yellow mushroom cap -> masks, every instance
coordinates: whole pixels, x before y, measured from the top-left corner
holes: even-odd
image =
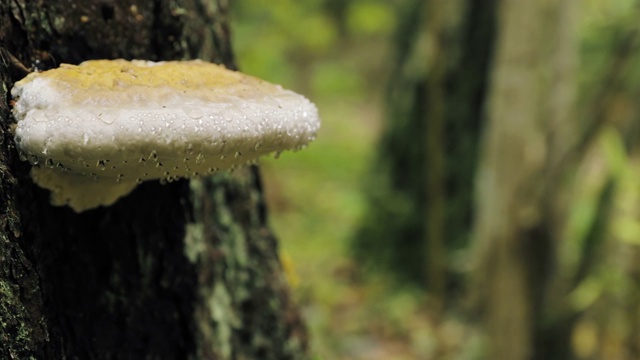
[[[109,205],[128,193],[141,181],[156,179],[171,180],[210,173],[248,163],[267,153],[299,149],[314,139],[321,124],[316,107],[305,97],[270,83],[199,60],[166,62],[111,60],[94,60],[75,65],[63,64],[58,68],[39,73],[33,73],[16,83],[11,93],[16,100],[13,112],[17,122],[15,138],[20,153],[33,164],[31,176],[38,185],[51,191],[51,200],[54,205],[69,205],[77,212],[103,205]]]

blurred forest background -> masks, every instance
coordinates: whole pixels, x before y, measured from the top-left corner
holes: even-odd
[[[486,1],[460,0],[278,0],[237,0],[232,2],[234,48],[241,70],[303,93],[317,104],[324,122],[318,138],[306,151],[261,161],[271,223],[281,242],[281,258],[312,335],[313,354],[316,359],[640,359],[640,349],[640,107],[640,0]]]

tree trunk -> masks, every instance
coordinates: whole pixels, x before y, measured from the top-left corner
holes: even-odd
[[[424,286],[441,300],[453,291],[461,291],[462,270],[454,264],[454,254],[468,245],[472,226],[473,181],[478,155],[478,145],[493,46],[496,0],[480,1],[469,0],[441,1],[408,1],[397,17],[401,20],[395,39],[394,62],[387,97],[386,127],[377,151],[373,174],[367,180],[369,209],[354,242],[354,251],[359,260],[384,273],[390,273],[407,282]]]
[[[485,300],[491,359],[569,359],[568,330],[562,302],[566,294],[552,283],[556,267],[557,249],[562,244],[562,234],[557,225],[564,216],[558,197],[565,188],[564,175],[570,164],[562,163],[572,141],[571,135],[579,132],[575,112],[577,47],[577,2],[573,0],[561,1],[501,1],[498,16],[498,32],[488,111],[488,121],[477,178],[476,225],[477,256],[481,264],[477,271],[476,291]]]
[[[48,192],[34,185],[29,176],[30,164],[18,160],[11,130],[13,122],[7,100],[0,103],[0,203],[0,359],[118,358],[153,359],[294,359],[306,357],[307,337],[300,316],[290,297],[277,256],[277,243],[268,228],[258,169],[253,167],[200,179],[163,185],[149,181],[115,204],[78,214],[65,207],[49,206]],[[226,0],[135,1],[62,1],[0,0],[0,35],[3,59],[0,68],[1,92],[5,100],[16,77],[8,52],[28,66],[34,64],[49,67],[97,58],[166,60],[199,58],[235,68],[229,40]]]

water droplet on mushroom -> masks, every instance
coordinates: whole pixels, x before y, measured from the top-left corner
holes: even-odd
[[[196,107],[190,107],[184,110],[187,115],[188,116],[193,119],[199,119],[204,116],[204,113],[200,108]]]
[[[115,120],[117,115],[110,113],[106,112],[102,112],[97,114],[98,118],[102,121],[107,124],[112,124]]]

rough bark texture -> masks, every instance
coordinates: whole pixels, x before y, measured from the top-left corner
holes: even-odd
[[[305,358],[307,336],[288,291],[277,256],[277,243],[265,224],[266,216],[257,168],[248,168],[229,174],[162,185],[156,182],[145,183],[114,205],[77,214],[65,207],[50,207],[47,192],[34,185],[29,176],[29,164],[19,161],[12,139],[8,92],[16,75],[6,50],[25,64],[49,67],[96,58],[137,58],[155,60],[200,58],[234,67],[227,20],[228,3],[224,0],[138,1],[65,1],[1,0],[0,21],[2,101],[0,105],[0,335],[0,359],[121,358],[150,359],[284,359]]]

